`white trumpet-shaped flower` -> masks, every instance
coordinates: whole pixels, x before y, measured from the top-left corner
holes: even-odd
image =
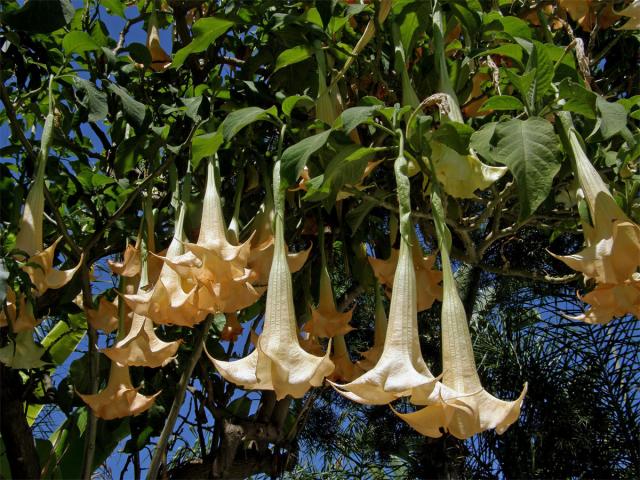
[[[91,409],[96,416],[105,420],[128,417],[137,415],[149,409],[154,403],[156,397],[162,392],[158,392],[151,396],[145,396],[137,392],[139,388],[134,388],[132,384],[129,372],[129,368],[112,360],[108,382],[106,388],[96,394],[78,394],[81,398]]]
[[[272,266],[269,276],[263,329],[257,341],[256,349],[245,358],[231,362],[219,361],[209,356],[215,367],[225,379],[247,389],[274,390],[277,398],[281,399],[288,395],[297,398],[302,397],[311,387],[321,385],[325,377],[333,371],[334,366],[329,357],[330,347],[325,355],[319,357],[308,353],[300,346],[293,297],[292,281],[287,261],[282,212],[285,206],[282,201],[280,211],[276,213],[275,246]],[[277,165],[274,174],[274,190],[279,193],[278,185],[279,171]]]
[[[411,248],[403,237],[401,241],[399,257],[395,275],[387,330],[382,354],[374,367],[352,382],[343,385],[331,384],[344,396],[356,402],[366,404],[385,404],[405,396],[411,396],[411,401],[416,404],[424,404],[434,387],[437,380],[432,374],[423,359],[419,343],[417,319],[417,306],[416,277],[412,262]]]
[[[441,317],[443,376],[428,400],[428,406],[415,412],[405,414],[394,411],[398,416],[423,435],[438,437],[442,435],[442,430],[448,431],[457,438],[464,439],[489,429],[494,429],[500,434],[518,419],[523,399],[527,389],[526,384],[520,396],[515,401],[503,401],[489,394],[482,386],[477,372],[466,314],[456,286],[452,271],[447,248],[439,229],[443,271],[443,299]],[[441,227],[444,232],[444,220],[441,218]]]
[[[233,245],[228,241],[220,198],[216,184],[214,163],[212,158],[208,165],[208,171],[199,237],[196,243],[184,243],[187,253],[171,258],[164,258],[165,263],[172,267],[180,276],[186,279],[192,277],[202,286],[198,291],[198,308],[211,313],[226,313],[235,312],[251,305],[259,298],[260,294],[250,283],[252,273],[248,263],[251,247],[251,238],[240,245]]]
[[[124,298],[128,305],[136,314],[150,318],[155,324],[171,324],[191,327],[205,319],[206,312],[198,308],[198,285],[190,278],[183,278],[168,264],[164,264],[157,280],[150,291],[140,291],[134,295],[125,295]],[[185,208],[183,204],[180,209],[176,223],[174,236],[167,251],[165,258],[170,261],[182,254],[183,246],[182,242]]]

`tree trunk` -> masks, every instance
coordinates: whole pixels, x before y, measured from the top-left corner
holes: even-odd
[[[39,479],[41,471],[32,433],[27,423],[23,405],[23,387],[21,378],[18,372],[0,364],[0,431],[13,478]]]

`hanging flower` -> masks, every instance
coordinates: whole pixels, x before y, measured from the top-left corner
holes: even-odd
[[[472,344],[465,311],[456,286],[451,267],[447,245],[443,238],[445,234],[444,215],[439,219],[438,208],[433,209],[440,242],[443,270],[443,286],[444,292],[441,317],[442,351],[443,376],[428,400],[428,406],[415,412],[404,414],[394,411],[398,416],[423,435],[438,437],[442,435],[441,430],[446,430],[457,438],[465,439],[488,429],[494,429],[501,435],[519,416],[522,402],[527,389],[526,383],[520,397],[513,401],[500,400],[490,394],[482,387],[476,368]]]
[[[127,284],[127,293],[135,293],[135,286],[139,284],[140,278],[142,261],[140,249],[141,245],[139,240],[135,246],[128,244],[123,255],[122,261],[106,260],[113,274],[131,279]],[[154,284],[158,278],[164,265],[162,258],[167,252],[166,250],[154,254],[148,255],[146,260],[147,264],[149,284]],[[153,248],[148,249],[153,251]]]
[[[483,190],[487,188],[503,176],[507,171],[507,167],[488,166],[480,161],[474,152],[464,155],[441,143],[435,141],[431,143],[433,161],[437,178],[449,195],[459,198],[476,198],[475,190]]]
[[[11,368],[18,369],[24,369],[39,368],[47,364],[41,358],[45,351],[43,347],[36,344],[33,338],[33,328],[17,333],[15,339],[10,341],[4,347],[0,348],[0,362]]]
[[[130,329],[125,337],[118,340],[114,346],[101,351],[113,361],[117,362],[122,365],[131,366],[144,366],[152,368],[163,367],[175,358],[178,349],[181,341],[165,342],[158,338],[155,333],[152,320],[148,318],[134,313]]]
[[[400,214],[400,250],[394,276],[388,324],[382,354],[374,367],[355,380],[344,385],[331,384],[343,395],[356,402],[366,404],[386,404],[400,397],[409,396],[412,403],[423,405],[437,383],[437,378],[433,376],[423,359],[420,347],[417,320],[417,310],[418,300],[416,286],[416,276],[409,239],[414,233],[411,219],[410,184],[408,173],[408,162],[404,155],[404,137],[400,134],[399,154],[394,165]]]
[[[274,247],[274,238],[272,226],[274,214],[271,198],[267,198],[265,202],[258,213],[254,222],[255,232],[251,239],[251,249],[248,262],[248,266],[252,272],[252,283],[259,286],[267,284],[273,259]],[[305,250],[295,253],[290,253],[287,245],[287,261],[290,272],[294,273],[298,271],[303,267],[307,260],[312,247],[312,245]]]
[[[421,248],[415,240],[412,248],[413,264],[415,269],[416,283],[419,287],[417,294],[417,305],[418,311],[423,311],[429,309],[435,300],[442,300],[442,288],[440,284],[442,280],[442,272],[433,269],[436,257],[433,255],[423,257]],[[390,256],[387,260],[383,260],[372,257],[368,258],[370,264],[378,281],[385,286],[385,291],[388,297],[391,297],[394,276],[398,260],[399,250],[393,248]]]
[[[149,291],[139,290],[137,294],[124,296],[125,301],[136,314],[150,318],[154,323],[192,327],[203,320],[207,313],[199,308],[198,284],[189,277],[183,278],[167,263],[164,264],[154,285]],[[172,262],[182,254],[183,248],[182,244],[185,208],[182,204],[176,221],[174,236],[166,253],[166,257],[159,257]]]
[[[335,366],[334,370],[327,379],[336,382],[351,382],[364,372],[358,365],[353,363],[349,355],[346,343],[343,335],[336,335],[333,339],[333,352],[331,359]]]
[[[39,321],[35,318],[33,310],[33,305],[27,301],[24,295],[17,297],[13,289],[7,287],[6,298],[6,308],[8,315],[8,319],[0,304],[0,327],[5,327],[9,325],[9,319],[14,333],[27,332],[31,332],[38,325]]]
[[[607,324],[613,317],[621,317],[625,315],[630,314],[637,318],[640,318],[640,278],[635,274],[631,280],[616,284],[603,284],[597,285],[595,289],[583,296],[578,295],[580,299],[590,305],[585,313],[572,318],[592,324]]]
[[[234,313],[230,313],[226,315],[226,321],[223,327],[220,335],[220,339],[226,341],[237,341],[238,337],[242,334],[243,330],[243,326],[238,320],[238,315]]]
[[[373,368],[379,360],[382,354],[384,346],[386,333],[388,326],[388,322],[379,288],[376,286],[375,300],[376,298],[375,307],[374,334],[374,345],[368,350],[360,353],[363,358],[356,363],[362,370],[367,371]]]
[[[158,26],[158,19],[156,14],[153,12],[149,18],[146,45],[151,55],[151,61],[150,68],[156,72],[161,72],[167,69],[171,63],[171,56],[161,47]]]
[[[592,305],[586,313],[575,318],[590,323],[606,324],[615,316],[622,316],[626,314],[636,315],[640,308],[640,298],[637,293],[637,271],[640,264],[640,227],[627,217],[617,204],[600,176],[587,157],[573,127],[567,127],[567,133],[571,154],[575,162],[575,172],[591,214],[593,225],[583,224],[586,248],[576,254],[565,256],[552,255],[565,263],[571,268],[584,274],[585,278],[596,280],[596,289],[581,298]]]
[[[115,298],[113,302],[108,300],[102,295],[99,300],[98,307],[97,309],[86,309],[87,320],[92,327],[103,331],[108,334],[113,332],[118,328],[119,304],[122,300],[118,297]],[[132,317],[131,310],[125,306],[125,327],[130,328]]]
[[[431,373],[423,359],[419,343],[417,319],[417,304],[416,277],[412,262],[410,247],[404,237],[402,237],[398,262],[394,277],[388,326],[382,354],[374,367],[355,380],[344,385],[331,384],[343,395],[356,402],[366,404],[385,404],[404,396],[411,396],[411,401],[416,404],[424,404],[434,387],[437,380]]]
[[[337,310],[334,299],[331,282],[326,265],[323,264],[321,271],[319,293],[319,301],[317,307],[311,309],[312,319],[303,326],[303,331],[320,338],[330,338],[339,335],[344,335],[354,329],[349,324],[352,317],[353,310],[346,312],[341,312]]]
[[[105,420],[128,417],[137,415],[149,409],[154,403],[156,397],[162,392],[158,392],[151,396],[145,396],[139,393],[137,388],[133,387],[130,376],[128,367],[120,365],[116,362],[112,360],[108,382],[106,388],[99,393],[85,395],[78,393],[81,398],[91,409],[96,416]]]
[[[209,356],[215,367],[224,378],[246,389],[274,390],[278,400],[290,395],[295,398],[300,398],[313,386],[320,386],[325,378],[334,368],[328,353],[321,357],[309,354],[300,346],[293,302],[293,291],[291,277],[287,262],[284,235],[283,213],[276,213],[276,236],[273,262],[269,277],[263,328],[255,349],[248,357],[232,362],[219,361]],[[278,187],[279,169],[277,164],[274,173],[274,191],[280,195]],[[284,211],[284,203],[279,201],[280,212]]]
[[[239,245],[233,245],[227,240],[225,223],[220,200],[216,184],[214,163],[212,158],[208,164],[207,184],[204,198],[200,231],[197,243],[184,243],[187,253],[170,258],[164,258],[165,263],[175,270],[184,279],[193,278],[201,286],[198,291],[198,308],[203,311],[214,313],[235,312],[251,305],[259,298],[260,294],[250,283],[252,274],[248,264],[251,247],[250,239]]]

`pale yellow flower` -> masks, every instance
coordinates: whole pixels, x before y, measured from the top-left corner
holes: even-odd
[[[281,215],[276,215],[276,237],[273,261],[269,277],[263,330],[257,341],[256,349],[248,356],[242,359],[230,362],[220,361],[209,357],[216,368],[225,379],[247,389],[274,390],[278,400],[288,395],[297,398],[302,397],[311,387],[321,385],[325,377],[333,371],[334,367],[328,353],[320,357],[309,354],[300,345],[293,301],[293,292],[291,276],[287,263],[284,236],[284,223]],[[278,179],[279,171],[275,168],[274,178]]]
[[[458,438],[465,439],[488,429],[496,429],[497,433],[503,433],[518,417],[527,387],[525,386],[519,398],[511,402],[498,399],[487,392],[482,386],[477,372],[466,314],[455,283],[447,251],[443,248],[442,253],[444,291],[441,316],[443,376],[429,398],[426,407],[413,413],[403,414],[393,410],[398,416],[423,435],[440,437],[443,429]]]
[[[303,330],[313,336],[324,338],[330,338],[339,335],[344,335],[354,329],[349,324],[352,317],[353,310],[346,312],[339,312],[336,307],[330,278],[326,266],[323,266],[321,270],[319,293],[319,301],[317,307],[311,309],[312,319],[304,325]]]
[[[402,236],[398,263],[394,276],[388,326],[382,354],[374,367],[355,380],[344,385],[332,384],[339,393],[356,402],[366,404],[385,404],[404,396],[411,396],[411,403],[424,404],[438,381],[431,373],[423,359],[420,347],[417,320],[417,305],[416,276],[412,261],[411,248]]]
[[[130,376],[128,367],[120,365],[112,360],[108,382],[106,388],[97,394],[78,394],[81,398],[91,409],[96,416],[105,420],[128,417],[137,415],[149,409],[154,403],[156,397],[162,392],[158,392],[151,396],[145,396],[139,393],[137,388],[133,387]]]
[[[434,269],[436,255],[431,255],[423,257],[421,248],[415,239],[412,249],[413,263],[415,271],[417,288],[417,307],[418,311],[423,311],[429,309],[435,300],[442,300],[442,288],[440,284],[442,280],[442,272]],[[392,248],[390,257],[386,260],[379,259],[372,257],[368,258],[370,264],[378,281],[385,286],[386,295],[391,298],[395,271],[398,260],[399,250]]]

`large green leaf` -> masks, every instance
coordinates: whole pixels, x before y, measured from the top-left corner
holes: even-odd
[[[327,130],[312,136],[308,137],[297,143],[287,148],[283,153],[281,159],[281,176],[287,185],[293,184],[299,176],[311,155],[324,146],[328,140],[332,130]]]
[[[138,128],[143,125],[146,113],[146,108],[144,104],[136,100],[124,89],[112,83],[110,83],[107,88],[119,98],[121,103],[123,112],[128,121],[135,127]]]
[[[627,118],[627,114],[624,106],[618,103],[608,102],[601,96],[597,96],[596,101],[596,107],[600,115],[599,124],[599,129],[601,134],[604,139],[608,139],[626,128]]]
[[[307,182],[307,192],[303,200],[315,201],[324,200],[325,207],[329,209],[333,206],[338,193],[344,185],[352,184],[356,184],[360,182],[365,169],[368,163],[376,153],[376,148],[364,147],[357,145],[349,145],[338,152],[326,167],[324,173],[313,178]]]
[[[359,106],[350,108],[342,112],[333,125],[335,129],[343,129],[348,133],[359,125],[371,119],[373,116],[381,107],[380,105],[375,105],[371,106]]]
[[[513,119],[496,127],[496,134],[498,138],[493,158],[497,161],[506,165],[514,176],[518,185],[518,194],[520,202],[520,219],[524,219],[530,216],[548,196],[551,190],[553,179],[560,169],[559,148],[559,142],[551,124],[544,119],[537,117],[532,117],[526,120]]]
[[[207,49],[214,41],[228,30],[235,23],[227,19],[212,17],[207,17],[200,19],[194,23],[192,28],[193,36],[191,43],[177,51],[171,65],[172,68],[178,68],[183,65],[185,61],[190,54],[201,52]]]
[[[75,10],[70,0],[29,0],[19,9],[1,16],[0,21],[17,30],[21,30],[32,33],[50,33],[63,27],[73,20],[75,14]]]
[[[301,62],[309,58],[313,55],[314,50],[308,45],[300,45],[295,47],[288,49],[284,51],[277,57],[275,66],[274,73],[281,69],[293,64]]]
[[[513,110],[521,110],[525,107],[520,100],[515,97],[507,95],[503,95],[499,96],[495,96],[488,99],[482,106],[479,111],[482,112],[492,110],[498,111]]]
[[[223,142],[223,135],[218,130],[216,132],[198,135],[193,138],[191,152],[192,157],[191,160],[193,169],[196,170],[200,162],[204,158],[214,155]]]
[[[597,95],[569,79],[564,79],[559,85],[560,96],[564,101],[562,108],[567,111],[573,112],[582,115],[586,118],[592,119],[596,119],[596,101]]]
[[[100,46],[95,41],[89,34],[83,31],[72,31],[67,33],[63,39],[62,44],[64,50],[67,54],[74,53],[83,53],[89,51],[99,50]]]
[[[242,129],[252,123],[262,120],[271,121],[275,118],[277,118],[277,108],[274,106],[266,110],[258,107],[248,107],[237,110],[227,115],[220,128],[225,141],[229,141],[231,139]]]
[[[88,110],[88,120],[93,122],[105,119],[108,113],[107,94],[99,90],[91,81],[83,79],[77,76],[73,78],[73,80],[76,90],[84,95],[82,99],[78,99],[78,102]]]
[[[534,47],[529,59],[527,66],[527,70],[535,70],[535,74],[529,94],[534,98],[536,103],[541,101],[544,95],[550,90],[554,72],[553,64],[548,54],[546,45],[534,41]]]

